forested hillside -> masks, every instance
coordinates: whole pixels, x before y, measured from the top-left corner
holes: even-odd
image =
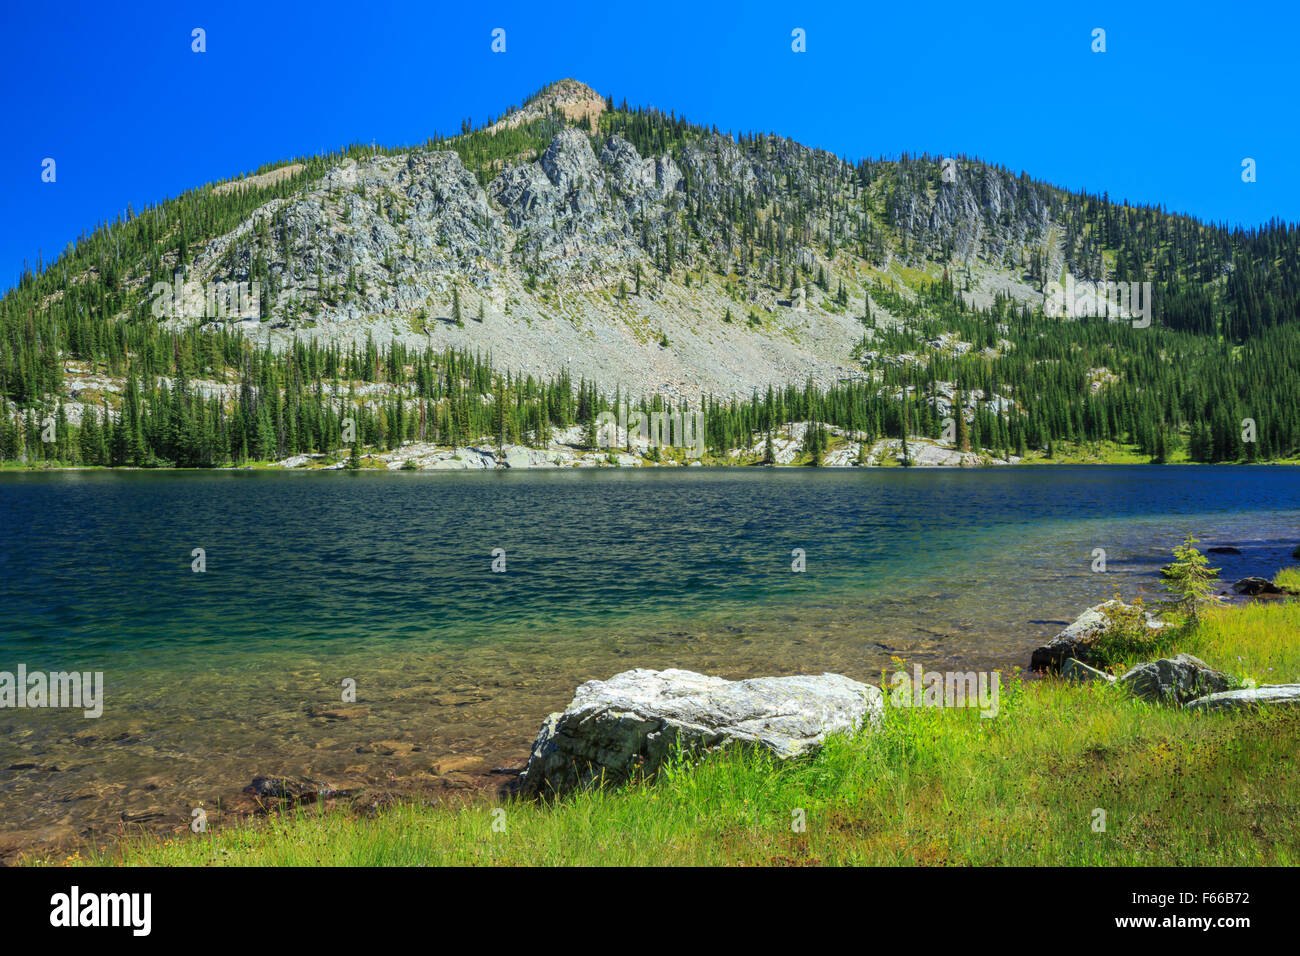
[[[1011,459],[1094,442],[1127,447],[1154,460],[1230,461],[1293,458],[1300,450],[1300,268],[1295,225],[1276,222],[1248,231],[1063,190],[963,156],[848,161],[771,134],[732,134],[603,97],[572,81],[560,81],[501,116],[412,148],[353,147],[324,157],[298,157],[122,217],[78,238],[54,263],[37,263],[0,302],[0,460],[101,465],[221,465],[416,443],[546,445],[554,428],[588,423],[613,404],[706,409],[710,454],[729,459],[791,422],[823,422],[855,440],[952,436],[943,420],[956,418],[956,444]],[[1109,316],[1048,315],[1043,301],[1065,283],[1151,283],[1150,327]],[[246,283],[256,294],[250,315],[179,315],[158,309],[160,287]],[[826,441],[812,428],[805,445]],[[344,442],[345,419],[358,434]]]

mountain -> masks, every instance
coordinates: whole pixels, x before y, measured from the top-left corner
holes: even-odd
[[[208,464],[336,450],[349,408],[366,418],[360,445],[429,440],[549,442],[549,427],[585,424],[619,397],[654,406],[704,405],[710,414],[710,449],[723,458],[794,421],[818,420],[833,426],[830,443],[924,437],[1016,458],[1062,444],[1114,443],[1158,459],[1226,460],[1291,457],[1299,451],[1300,269],[1294,224],[1235,231],[1158,210],[1060,189],[963,156],[850,161],[773,134],[727,134],[658,111],[618,105],[575,80],[561,80],[486,124],[412,148],[351,147],[329,156],[298,157],[122,217],[77,240],[55,263],[29,271],[0,304],[0,459]],[[243,284],[243,315],[217,315],[227,291]],[[88,407],[96,441],[76,436]],[[40,440],[43,421],[55,422],[55,441]]]

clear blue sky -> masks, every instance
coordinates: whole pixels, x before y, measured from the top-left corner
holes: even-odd
[[[0,166],[0,289],[16,282],[23,259],[51,261],[70,240],[99,221],[274,160],[333,148],[348,142],[419,143],[436,131],[455,132],[465,116],[480,122],[554,79],[571,76],[633,104],[653,105],[723,129],[775,131],[851,158],[919,152],[976,156],[1060,185],[1251,227],[1274,217],[1300,221],[1300,139],[1295,62],[1300,43],[1297,5],[1279,2],[1083,3],[766,3],[510,3],[262,2],[89,4],[10,2],[0,11],[0,62],[5,110]],[[191,52],[191,29],[206,29],[207,53]],[[491,30],[506,29],[506,53],[491,53]],[[1257,160],[1257,183],[1241,182],[1241,161]],[[806,30],[807,53],[791,52],[791,30]],[[56,183],[40,181],[45,157],[56,159]],[[1106,53],[1090,51],[1096,27],[1106,29]]]

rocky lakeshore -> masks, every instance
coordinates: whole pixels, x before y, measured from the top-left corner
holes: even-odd
[[[523,768],[495,768],[504,778],[497,793],[548,798],[593,785],[619,784],[637,777],[652,776],[678,753],[700,754],[737,746],[757,748],[783,760],[814,755],[830,734],[851,734],[879,723],[890,698],[887,689],[832,673],[734,681],[678,669],[657,670],[638,668],[581,685],[564,711],[550,714],[544,721]],[[1097,682],[1143,701],[1208,712],[1300,706],[1300,682],[1257,685],[1216,669],[1192,654],[1179,653],[1133,664],[1117,675],[1106,672],[1105,640],[1127,617],[1155,635],[1173,625],[1139,605],[1112,600],[1088,608],[1048,643],[1032,651],[1028,673],[1041,678],[1057,676],[1072,684]],[[338,795],[325,785],[299,781],[292,794],[273,792],[280,804],[306,802]],[[1296,596],[1270,583],[1267,589],[1250,586],[1258,578],[1244,578],[1219,594],[1252,597]]]
[[[545,719],[518,784],[518,792],[528,796],[555,796],[586,786],[616,784],[640,775],[652,775],[673,757],[676,748],[695,754],[736,746],[759,748],[782,760],[814,754],[829,734],[856,732],[879,723],[892,696],[885,689],[835,674],[804,675],[733,682],[686,671],[636,669],[580,686],[568,708]],[[1112,600],[1087,609],[1049,643],[1033,651],[1029,671],[1043,677],[1058,676],[1070,683],[1097,683],[1147,702],[1210,712],[1300,707],[1300,682],[1258,685],[1252,680],[1243,681],[1186,652],[1135,663],[1116,675],[1084,662],[1107,665],[1106,638],[1128,615],[1154,634],[1173,626],[1137,605]]]
[[[599,782],[614,783],[652,774],[673,757],[680,742],[690,754],[733,748],[758,748],[780,761],[814,755],[828,736],[877,725],[890,705],[889,688],[835,674],[764,677],[733,681],[686,670],[636,668],[579,686],[569,706],[546,717],[531,747],[526,747],[525,727],[513,756],[435,760],[432,774],[401,782],[357,774],[327,779],[269,768],[203,807],[202,826],[218,831],[248,819],[318,805],[365,817],[414,801],[422,806],[448,808],[493,805],[514,795],[547,798]],[[1137,615],[1154,637],[1169,625],[1157,615],[1136,605],[1111,600],[1087,609],[1049,641],[1032,651],[1026,676],[1104,688],[1123,697],[1193,712],[1280,710],[1300,705],[1300,683],[1246,683],[1195,655],[1173,650],[1118,668],[1108,667],[1104,640],[1114,621]],[[66,825],[6,834],[0,840],[0,857],[7,862],[54,858],[84,844],[87,836]],[[188,827],[174,823],[164,814],[122,819],[127,832],[190,836]],[[1254,589],[1225,584],[1220,590],[1240,604],[1266,606],[1291,594],[1249,593]],[[422,749],[414,742],[388,741],[386,748]]]
[[[785,466],[806,463],[805,445],[810,423],[798,421],[774,433],[769,463],[765,439],[759,436],[752,446],[733,449],[727,458],[692,456],[690,449],[652,443],[649,439],[635,435],[614,448],[590,447],[584,426],[557,429],[545,448],[485,441],[464,447],[415,442],[396,449],[362,454],[354,461],[336,455],[306,454],[293,456],[271,463],[272,468],[311,470],[338,470],[353,467],[393,470],[478,471],[493,470],[630,467],[688,467],[766,464]],[[964,451],[944,442],[926,438],[869,440],[864,435],[821,423],[832,443],[819,465],[830,468],[915,466],[920,467],[977,467],[1018,464],[1022,459]]]

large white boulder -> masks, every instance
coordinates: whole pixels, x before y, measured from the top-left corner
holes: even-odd
[[[881,689],[834,674],[760,678],[732,681],[678,669],[661,670],[634,669],[602,681],[590,681],[579,687],[565,712],[551,714],[544,722],[523,775],[522,792],[529,794],[557,793],[599,781],[618,783],[637,773],[653,773],[673,751],[678,741],[690,751],[705,751],[736,744],[762,747],[783,760],[817,751],[828,734],[855,731],[865,722],[878,720],[884,709]]]

